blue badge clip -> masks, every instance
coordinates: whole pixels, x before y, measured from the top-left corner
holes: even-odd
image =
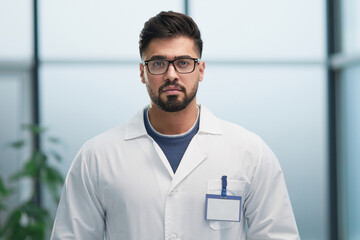
[[[221,197],[226,198],[227,194],[227,188],[226,190],[227,186],[227,176],[222,176],[222,186]]]

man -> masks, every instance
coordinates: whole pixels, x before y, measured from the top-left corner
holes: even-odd
[[[298,233],[286,187],[281,169],[274,155],[264,142],[256,135],[238,126],[216,118],[203,106],[197,104],[196,97],[199,82],[203,80],[205,63],[200,60],[202,51],[202,42],[198,28],[191,18],[183,14],[172,12],[162,12],[146,22],[140,36],[140,53],[142,60],[140,67],[141,82],[146,85],[151,101],[150,106],[144,108],[127,124],[108,131],[92,139],[83,145],[70,168],[61,197],[51,239],[79,239],[83,240],[102,239],[105,235],[107,240],[180,239],[228,240],[243,239],[265,239],[292,240],[299,239]]]

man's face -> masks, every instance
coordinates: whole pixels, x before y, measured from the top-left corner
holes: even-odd
[[[148,71],[148,67],[140,63],[140,75],[142,82],[146,85],[151,101],[152,106],[155,106],[164,111],[171,112],[175,112],[183,110],[190,104],[196,104],[196,94],[198,87],[198,83],[202,81],[205,67],[205,63],[201,61],[200,63],[195,63],[195,68],[193,72],[185,74],[176,71],[173,64],[170,64],[167,71],[163,74],[159,75],[153,75]],[[192,39],[181,36],[176,38],[164,39],[153,39],[148,46],[143,56],[143,60],[161,59],[174,60],[181,57],[190,58],[199,58],[199,54]]]

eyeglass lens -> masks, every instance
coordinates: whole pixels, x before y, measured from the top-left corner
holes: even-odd
[[[148,64],[149,72],[153,74],[162,74],[166,72],[169,66],[170,62],[173,62],[176,71],[180,73],[189,73],[193,71],[194,69],[195,64],[195,60],[193,59],[178,59],[173,61],[163,60],[152,60],[148,61]]]

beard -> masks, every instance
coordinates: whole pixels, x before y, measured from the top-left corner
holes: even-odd
[[[177,112],[182,110],[186,108],[195,97],[197,92],[198,87],[198,83],[192,88],[190,93],[188,95],[185,88],[179,84],[175,82],[168,81],[166,83],[159,87],[158,94],[154,94],[156,93],[147,85],[147,88],[151,101],[160,109],[167,112]],[[179,96],[177,95],[168,95],[164,101],[161,97],[161,93],[162,93],[164,88],[169,86],[174,86],[180,88],[184,95],[183,99],[179,101]]]

